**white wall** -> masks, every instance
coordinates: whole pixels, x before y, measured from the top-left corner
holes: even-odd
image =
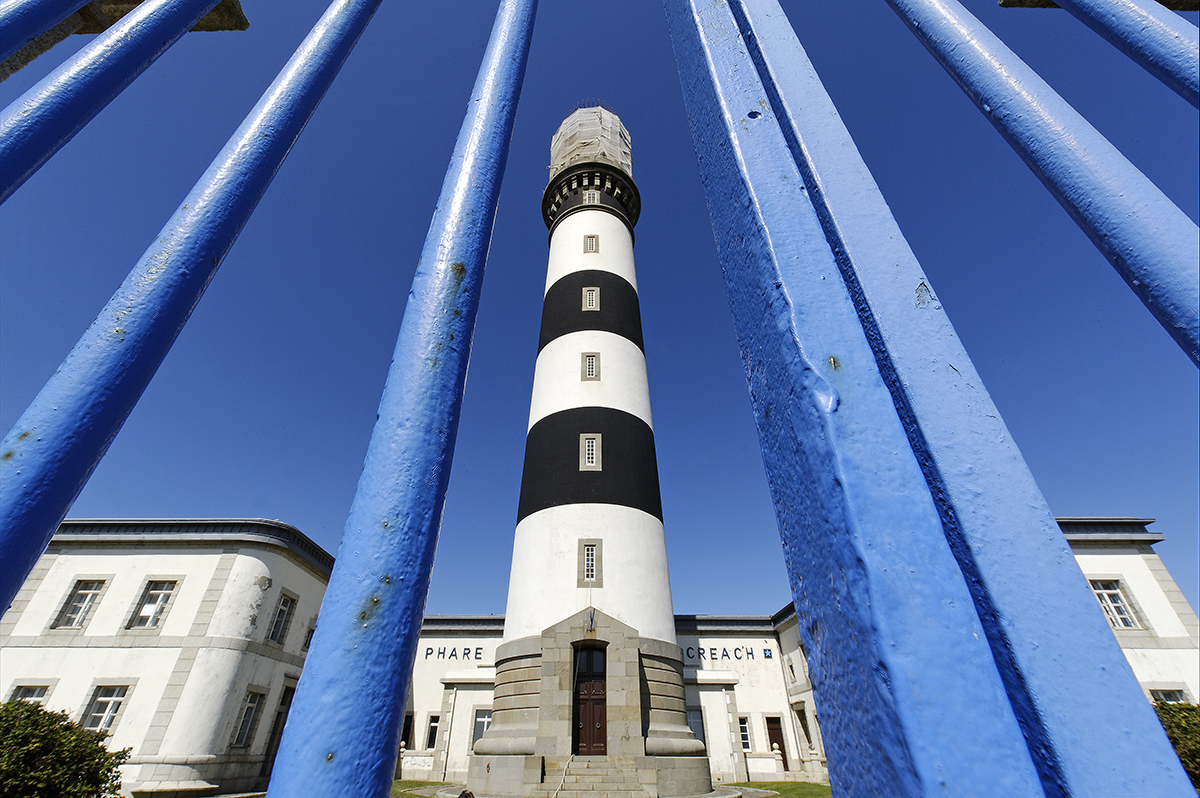
[[[1141,554],[1131,547],[1098,551],[1090,547],[1074,555],[1085,578],[1092,579],[1120,577],[1123,588],[1134,602],[1143,621],[1147,623],[1159,637],[1187,637],[1188,633]]]
[[[611,272],[624,278],[636,289],[637,285],[634,267],[633,243],[629,230],[619,218],[606,211],[596,210],[574,211],[556,226],[550,244],[549,265],[545,287],[546,291],[564,275],[585,270],[602,270]],[[596,253],[584,253],[583,248],[584,235],[598,234],[600,250]]]
[[[645,358],[641,349],[625,337],[609,332],[586,330],[560,336],[545,346],[537,357],[528,428],[550,414],[574,407],[606,407],[623,411],[639,418],[652,428],[652,423]],[[581,355],[586,352],[600,353],[600,380],[581,380]]]
[[[640,510],[609,504],[574,504],[548,508],[529,515],[517,525],[503,639],[512,640],[534,635],[591,605],[632,627],[642,636],[674,643],[675,631],[663,528],[660,520]],[[578,588],[579,539],[598,539],[602,541],[602,587]]]
[[[170,770],[174,763],[205,761],[232,753],[236,759],[263,754],[286,677],[299,677],[303,641],[325,590],[324,579],[277,548],[224,540],[219,542],[193,541],[185,547],[113,543],[57,544],[35,572],[25,606],[11,610],[4,619],[12,626],[0,654],[0,695],[7,699],[15,684],[50,683],[46,707],[81,721],[97,686],[128,685],[129,689],[111,733],[110,748],[132,747],[131,765],[122,768],[126,788],[135,788],[150,767]],[[106,586],[82,630],[49,629],[78,579],[104,578]],[[172,579],[178,583],[159,627],[151,630],[126,629],[149,580]],[[231,734],[250,684],[268,693],[251,749],[230,752]],[[298,598],[284,646],[264,642],[279,596],[284,588]],[[232,566],[215,608],[203,602],[223,564]],[[170,715],[156,718],[159,709],[173,710]],[[228,549],[239,549],[229,562]],[[248,771],[257,774],[256,763]]]
[[[410,691],[410,710],[414,715],[413,740],[406,740],[407,750],[414,751],[425,750],[429,716],[442,714],[444,686],[443,681],[451,671],[480,670],[490,678],[494,678],[495,651],[500,642],[500,635],[444,634],[422,634],[419,640],[413,673],[413,687]],[[491,689],[490,684],[478,698],[491,707]],[[450,725],[458,725],[462,718],[455,718]],[[444,725],[439,731],[445,732]]]
[[[140,597],[148,576],[177,579],[180,583],[160,635],[183,635],[188,633],[190,621],[218,563],[220,552],[199,553],[181,556],[178,549],[156,549],[147,547],[138,549],[116,548],[105,551],[92,549],[64,552],[49,556],[51,564],[37,590],[13,627],[12,637],[37,636],[48,630],[78,579],[103,578],[108,582],[100,601],[93,609],[85,629],[52,631],[56,635],[108,636],[124,630],[135,603]],[[138,558],[135,566],[129,558],[135,551]]]

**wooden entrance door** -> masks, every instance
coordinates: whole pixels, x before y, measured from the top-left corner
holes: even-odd
[[[781,718],[777,717],[768,717],[766,720],[768,736],[769,741],[773,749],[776,744],[783,759],[782,764],[785,771],[789,770],[787,755],[784,743],[784,737],[782,727]]]
[[[576,654],[574,709],[574,733],[573,747],[575,755],[606,755],[606,744],[607,734],[605,653],[604,649],[580,649]]]

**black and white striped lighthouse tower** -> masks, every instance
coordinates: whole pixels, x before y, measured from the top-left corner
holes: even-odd
[[[566,119],[552,139],[550,176],[541,207],[550,232],[550,253],[519,503],[503,642],[497,651],[492,726],[474,747],[469,782],[476,794],[492,796],[549,796],[568,772],[587,775],[594,793],[667,796],[704,795],[712,789],[703,746],[686,724],[681,650],[676,643],[633,251],[633,230],[640,213],[640,196],[633,180],[630,136],[617,116],[604,108],[578,109]]]

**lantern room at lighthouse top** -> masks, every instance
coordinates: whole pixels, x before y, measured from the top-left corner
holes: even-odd
[[[577,163],[598,162],[609,164],[616,167],[632,178],[632,161],[631,136],[617,115],[602,107],[589,107],[576,110],[564,120],[552,138],[549,183],[563,170]]]

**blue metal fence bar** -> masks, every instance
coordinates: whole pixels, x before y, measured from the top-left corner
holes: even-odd
[[[146,0],[61,66],[0,112],[0,202],[4,201],[107,105],[216,5],[219,0]]]
[[[956,0],[886,0],[1057,199],[1194,363],[1200,365],[1200,233],[1196,224],[1141,173],[1124,156]]]
[[[821,706],[836,795],[1187,795],[1186,781],[1024,463],[776,1],[713,3],[706,0],[666,0],[671,33],[755,412],[803,636]],[[1047,596],[1044,585],[1074,586]],[[1137,773],[1118,772],[1136,758]]]
[[[0,607],[7,607],[154,374],[381,0],[335,0],[179,207],[68,356],[0,445]]]
[[[1193,105],[1200,108],[1200,29],[1153,0],[1056,0],[1060,6],[1095,31]]]
[[[0,62],[5,60],[39,36],[87,4],[91,0],[11,0],[0,4]]]
[[[536,0],[502,0],[417,267],[360,480],[320,613],[320,618],[279,749],[268,793],[273,798],[306,795],[353,798],[389,795],[400,731],[443,511],[485,264],[536,12]]]

